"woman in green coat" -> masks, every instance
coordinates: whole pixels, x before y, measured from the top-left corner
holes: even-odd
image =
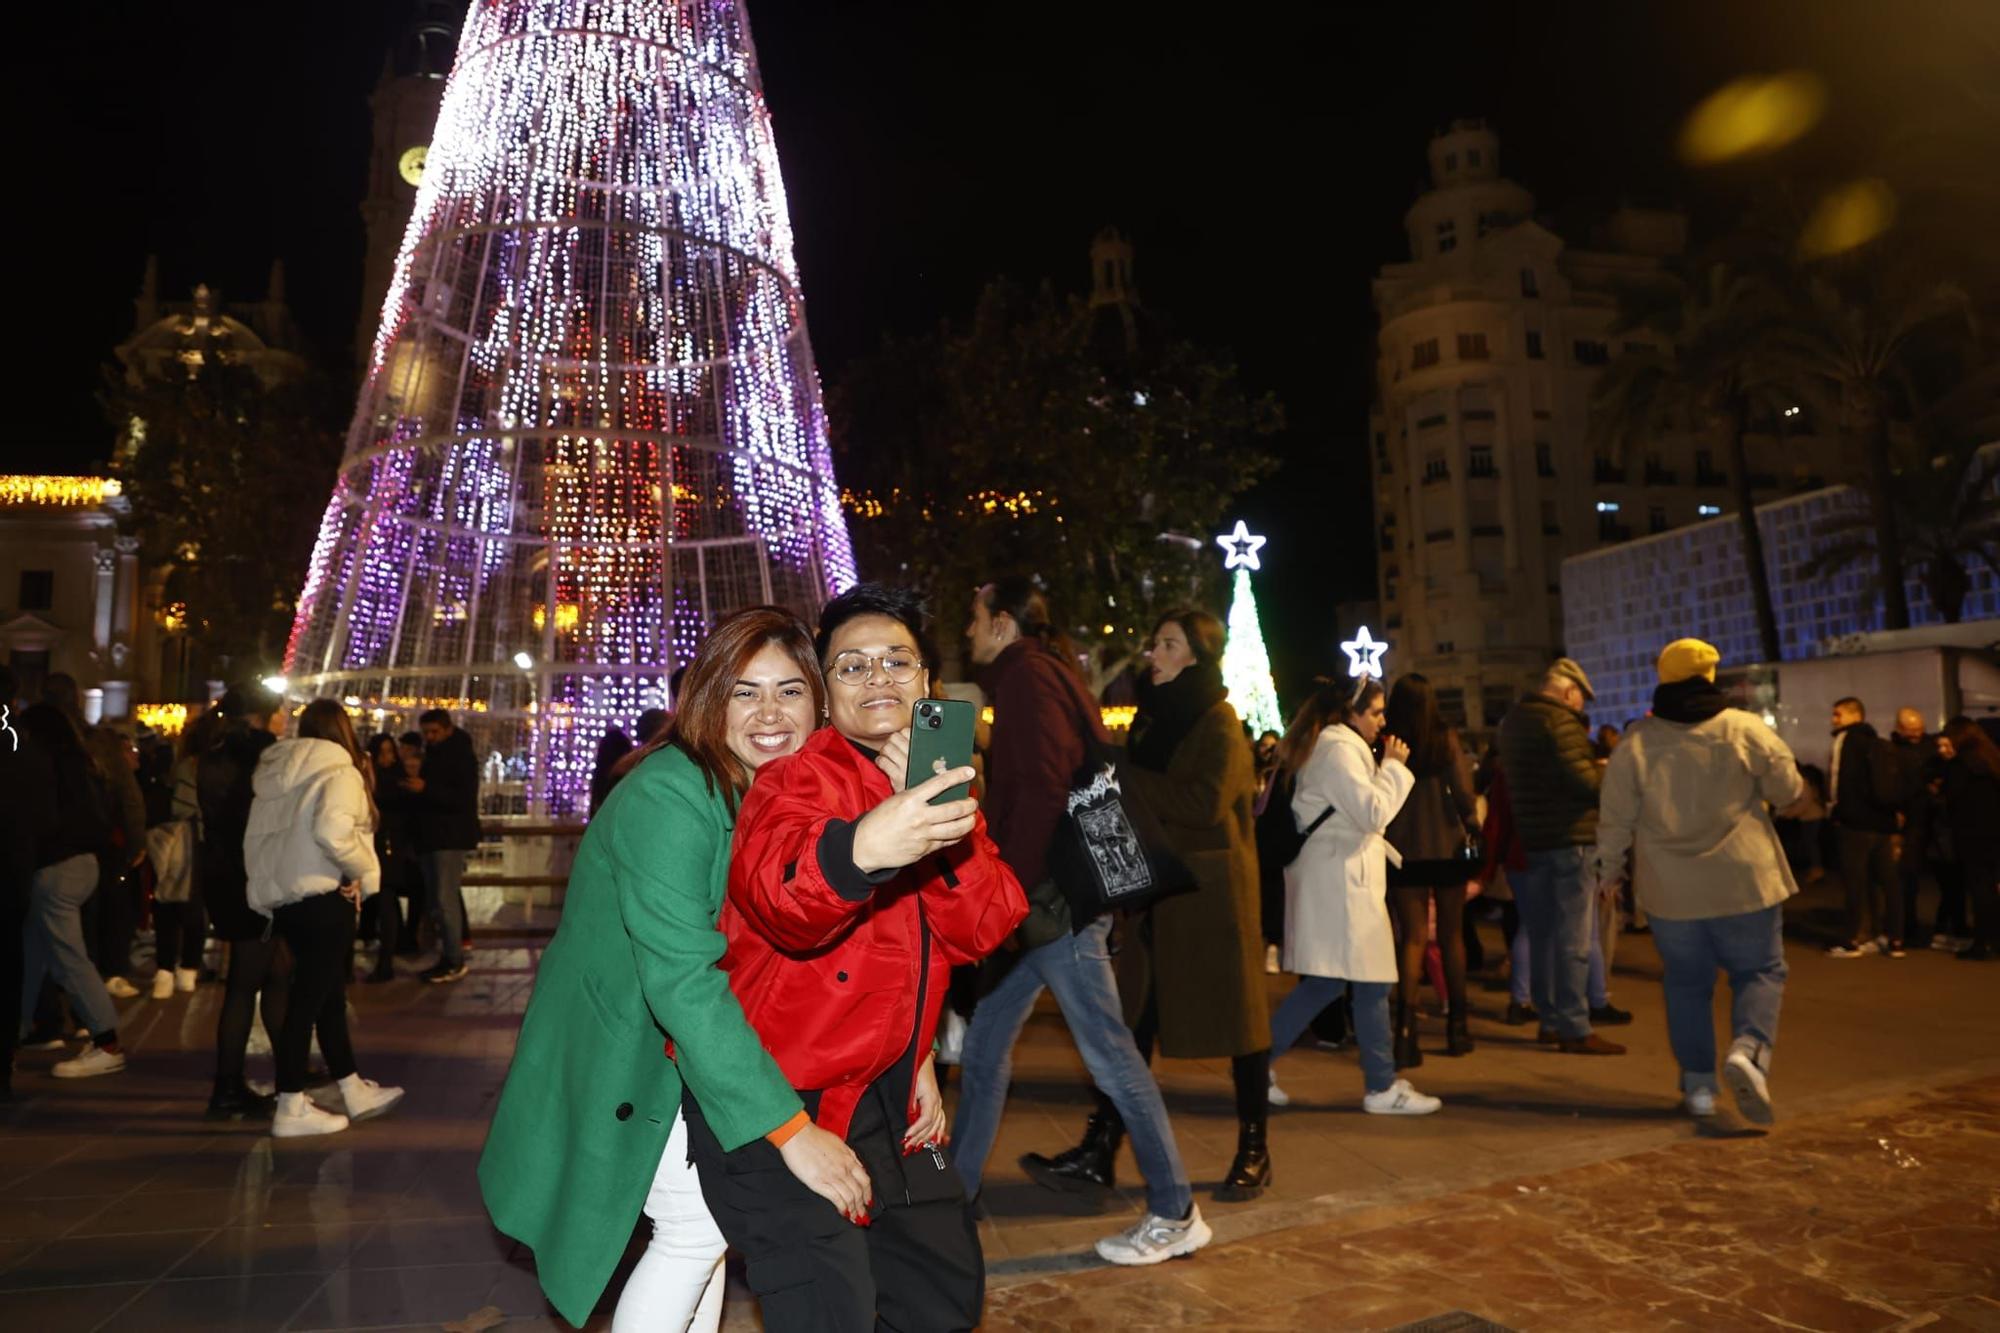
[[[740,613],[717,626],[689,668],[672,728],[639,752],[590,824],[572,871],[559,930],[544,953],[515,1054],[477,1171],[494,1225],[534,1250],[539,1280],[552,1306],[573,1325],[589,1319],[643,1211],[653,1223],[651,1240],[618,1303],[614,1331],[715,1329],[720,1321],[724,1241],[705,1207],[688,1155],[680,1110],[684,1083],[726,1149],[769,1137],[798,1179],[851,1217],[863,1216],[870,1191],[866,1173],[844,1141],[810,1124],[798,1097],[749,1025],[716,964],[725,948],[716,924],[725,893],[735,805],[757,767],[804,744],[822,711],[824,688],[807,630],[787,612],[766,608]]]

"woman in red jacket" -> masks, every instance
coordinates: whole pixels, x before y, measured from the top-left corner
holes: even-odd
[[[958,1175],[944,1152],[946,1121],[932,1063],[933,1040],[951,966],[975,961],[999,947],[1026,914],[1024,893],[988,837],[973,799],[929,805],[931,798],[973,777],[971,768],[950,770],[903,791],[912,706],[929,690],[919,601],[908,592],[862,584],[827,605],[815,643],[828,679],[828,721],[796,755],[767,763],[740,808],[722,929],[729,943],[722,966],[748,1018],[820,1127],[844,1138],[868,1170],[875,1195],[859,1228],[773,1163],[764,1143],[724,1153],[692,1101],[685,1105],[691,1149],[709,1205],[727,1240],[742,1254],[769,1330],[972,1329],[980,1320],[984,1281],[983,1257]]]

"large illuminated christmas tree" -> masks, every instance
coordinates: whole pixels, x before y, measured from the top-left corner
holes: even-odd
[[[342,695],[385,726],[407,726],[423,706],[452,707],[533,810],[562,815],[579,808],[599,735],[666,700],[666,681],[722,615],[750,604],[781,603],[807,615],[855,577],[827,443],[779,167],[746,16],[739,0],[475,0],[465,26],[396,266],[336,485],[301,596],[287,660],[293,696]]]
[[[1234,569],[1233,596],[1227,619],[1227,641],[1222,663],[1222,675],[1233,708],[1256,736],[1268,731],[1283,732],[1285,726],[1251,584],[1251,571],[1260,568],[1259,551],[1267,539],[1252,535],[1240,520],[1231,534],[1216,538],[1227,554],[1225,569]]]

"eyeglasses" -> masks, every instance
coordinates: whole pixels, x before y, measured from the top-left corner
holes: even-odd
[[[854,688],[862,687],[873,677],[877,668],[893,684],[907,684],[913,681],[925,665],[914,653],[896,650],[878,657],[855,652],[839,654],[828,667],[828,675],[842,685]]]

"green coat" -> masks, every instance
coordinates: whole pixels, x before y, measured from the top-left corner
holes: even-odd
[[[1217,1058],[1265,1050],[1270,1042],[1254,818],[1257,789],[1252,753],[1233,707],[1223,700],[1202,716],[1175,750],[1164,774],[1129,764],[1122,767],[1140,797],[1160,817],[1166,839],[1197,879],[1195,891],[1165,899],[1123,927],[1118,977],[1128,1023],[1136,1025],[1150,985],[1157,1000],[1160,1052],[1173,1058]]]
[[[734,1149],[781,1126],[803,1107],[748,1023],[717,965],[726,943],[715,927],[725,895],[732,829],[724,803],[686,754],[671,747],[655,753],[619,783],[590,824],[572,870],[559,928],[543,956],[512,1062],[478,1167],[483,1196],[496,1227],[534,1250],[540,1283],[552,1305],[573,1325],[585,1323],[626,1248],[660,1161],[687,1081],[724,1149]],[[663,1050],[671,1034],[675,1059]]]

